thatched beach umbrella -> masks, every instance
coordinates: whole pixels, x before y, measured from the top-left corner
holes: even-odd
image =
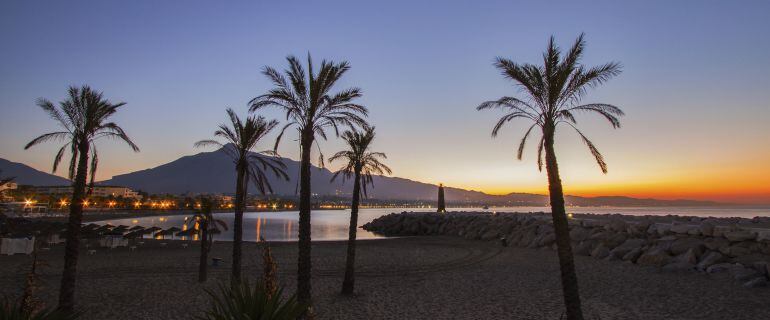
[[[149,227],[151,228],[144,229],[144,233],[147,234],[151,234],[163,229],[160,228],[158,227],[153,226],[155,227]]]
[[[139,229],[141,230],[134,230],[122,236],[125,238],[130,239],[141,238],[145,233],[143,229]]]
[[[176,233],[175,236],[190,237],[194,235],[194,234],[198,231],[193,228],[189,228],[191,229],[184,230]]]
[[[142,226],[137,225],[137,226],[132,227],[129,229],[127,230],[131,231],[135,231],[144,229],[144,227]]]
[[[98,233],[103,233],[111,230],[114,226],[109,224],[105,224],[93,230]]]
[[[174,227],[168,229],[160,231],[154,234],[154,238],[155,237],[161,236],[164,240],[166,235],[171,235],[172,237],[174,233],[181,230],[181,229]]]
[[[123,225],[119,225],[121,226],[116,227],[111,230],[111,233],[124,233],[128,231],[128,226]]]

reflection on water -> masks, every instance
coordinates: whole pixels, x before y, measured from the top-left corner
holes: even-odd
[[[633,207],[629,208],[607,207],[570,207],[566,210],[571,213],[615,213],[631,215],[681,215],[726,217],[730,216],[750,218],[757,216],[770,216],[770,208],[736,208],[714,207],[709,208],[655,207]],[[261,236],[270,241],[297,241],[297,233],[298,211],[290,212],[253,212],[244,214],[244,241],[257,241]],[[313,240],[347,240],[350,210],[322,210],[312,212],[312,220],[311,235]],[[165,230],[174,227],[187,230],[188,226],[186,222],[188,216],[179,215],[177,216],[162,216],[111,220],[99,222],[115,225],[139,225],[147,228],[152,227],[158,227]],[[362,209],[359,214],[359,227],[380,216],[394,212],[409,211],[432,212],[436,209],[424,208],[413,209]],[[476,208],[450,208],[451,211],[525,212],[548,212],[551,208],[541,207],[519,207],[493,208],[487,210]],[[229,228],[213,236],[216,241],[232,240],[233,236],[232,224],[234,213],[214,213],[215,218],[224,221]],[[357,239],[367,239],[378,238],[379,236],[358,228]],[[166,238],[187,239],[186,237],[176,237],[168,234]],[[194,235],[192,240],[198,240],[198,236]],[[200,228],[196,222],[194,229]]]
[[[269,241],[296,241],[298,237],[298,211],[292,212],[261,212],[245,213],[243,221],[243,240],[255,242],[262,237]],[[346,240],[348,236],[348,225],[350,217],[350,210],[323,210],[312,212],[312,218],[311,236],[313,240]],[[158,227],[166,230],[173,227],[179,228],[183,231],[188,230],[191,224],[186,223],[188,216],[178,215],[176,216],[162,216],[112,220],[99,222],[115,225],[125,224],[130,225],[139,225],[147,228],[152,227]],[[214,218],[226,222],[228,229],[214,235],[214,239],[220,241],[227,241],[232,240],[233,234],[232,226],[234,218],[234,213],[215,213]],[[359,214],[359,226],[364,224],[384,214],[391,213],[393,209],[363,209]],[[380,238],[378,236],[359,228],[357,239],[365,239]],[[179,239],[186,240],[190,237],[180,237],[169,235],[158,235],[156,239]],[[194,235],[191,240],[198,240],[198,235]],[[199,227],[196,221],[194,227],[197,231]]]

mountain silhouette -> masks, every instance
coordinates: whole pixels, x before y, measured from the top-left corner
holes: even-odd
[[[39,185],[62,186],[71,184],[70,180],[51,174],[37,170],[24,164],[13,162],[0,158],[0,170],[2,170],[2,177],[15,177],[14,182],[20,185]]]
[[[191,193],[234,193],[236,174],[232,160],[221,150],[200,153],[182,157],[174,161],[152,168],[115,176],[99,183],[104,184],[125,186],[151,193],[170,193],[174,194]],[[396,177],[374,176],[374,187],[368,189],[369,198],[386,199],[425,200],[435,199],[437,186]],[[333,172],[327,169],[311,166],[312,190],[315,195],[349,195],[352,185],[351,181],[342,182],[342,176],[331,182]],[[269,180],[275,195],[288,196],[296,195],[300,163],[287,158],[278,158],[286,167],[286,171],[291,180],[287,181],[279,178],[268,172]],[[480,199],[487,195],[480,192],[449,188],[449,194],[454,193],[457,198]],[[250,194],[256,194],[256,188],[249,186]]]
[[[156,167],[114,176],[96,184],[125,186],[153,194],[219,193],[234,194],[236,174],[232,161],[222,149],[182,157],[176,160]],[[369,198],[383,200],[436,201],[438,186],[402,178],[383,176],[373,176],[374,187],[368,188]],[[513,193],[502,195],[492,195],[477,191],[449,187],[445,187],[445,195],[446,201],[455,205],[465,203],[516,206],[546,206],[550,203],[547,195],[524,193]],[[568,205],[581,206],[711,206],[722,204],[709,201],[643,199],[621,196],[586,197],[566,195],[565,199]],[[41,185],[70,185],[69,180],[37,170],[25,165],[0,159],[0,167],[3,171],[3,176],[15,176],[18,184]],[[335,182],[330,181],[334,173],[327,169],[311,166],[312,193],[316,195],[350,197],[352,181],[343,182],[340,176]],[[273,189],[273,194],[279,196],[294,196],[298,194],[297,186],[300,162],[285,158],[278,158],[285,166],[290,181],[280,179],[268,172],[268,177]],[[249,188],[249,193],[253,195],[259,194],[257,190],[252,184]]]

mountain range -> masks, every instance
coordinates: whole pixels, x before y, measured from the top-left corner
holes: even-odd
[[[234,193],[235,170],[232,160],[221,150],[190,155],[156,167],[115,176],[98,184],[126,186],[152,194],[221,193]],[[374,187],[369,189],[369,197],[382,200],[436,201],[437,193],[436,185],[396,177],[374,176]],[[524,193],[512,193],[504,195],[492,195],[477,191],[446,187],[445,195],[448,202],[519,206],[545,206],[549,203],[547,195]],[[571,196],[567,195],[565,199],[568,205],[583,206],[712,206],[721,204],[708,201],[643,199],[620,196],[590,197]],[[69,181],[61,177],[42,172],[22,164],[0,159],[0,166],[3,176],[15,176],[18,184],[41,185],[68,185]],[[339,179],[331,181],[333,174],[330,170],[313,166],[311,170],[312,191],[316,195],[349,197],[353,183]],[[286,181],[269,174],[274,195],[289,196],[296,195],[300,163],[287,158],[278,158],[286,167],[286,171],[291,180]],[[255,188],[250,185],[250,194],[256,194]]]
[[[13,162],[0,158],[0,174],[4,177],[15,177],[14,182],[20,185],[38,185],[57,186],[70,185],[70,180],[51,174],[34,169],[24,164]]]

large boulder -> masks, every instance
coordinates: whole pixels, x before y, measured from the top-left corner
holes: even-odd
[[[700,233],[705,236],[712,236],[713,234],[714,228],[715,226],[711,221],[708,220],[701,222],[699,226]]]
[[[661,267],[667,264],[671,261],[672,257],[662,248],[658,247],[654,247],[641,255],[637,260],[637,264]]]
[[[728,246],[722,247],[718,250],[722,253],[728,256],[735,257],[737,257],[750,254],[751,253],[750,249],[747,248],[743,246],[737,245],[731,245],[733,246]]]
[[[756,238],[756,234],[755,233],[743,230],[737,230],[739,231],[734,231],[726,232],[722,235],[731,242],[738,242],[757,239]]]
[[[606,229],[617,232],[621,232],[626,231],[627,225],[627,223],[623,220],[619,218],[614,218],[607,222],[605,226]]]
[[[764,242],[770,241],[770,230],[760,230],[762,231],[758,231],[757,234],[756,241],[766,241]]]
[[[691,264],[694,268],[697,261],[697,257],[693,249],[689,249],[688,251],[679,255],[675,257],[674,261],[684,263]]]
[[[688,237],[683,237],[685,238],[680,238],[672,242],[669,248],[672,254],[677,255],[682,254],[686,252],[692,250],[699,257],[702,253],[704,248],[704,244],[702,240],[696,238]]]
[[[601,243],[592,250],[591,255],[591,256],[595,258],[600,259],[606,258],[610,254],[610,250],[602,243]]]
[[[500,238],[500,233],[497,231],[499,230],[491,229],[481,235],[480,239],[484,241],[487,241]]]
[[[696,266],[697,270],[704,271],[709,267],[724,260],[725,258],[721,253],[714,251],[710,251],[704,255],[703,255],[701,259]]]
[[[589,256],[593,250],[594,242],[590,240],[580,242],[574,249],[574,254],[579,255],[585,256]]]
[[[689,233],[691,229],[696,229],[699,227],[695,225],[683,224],[675,224],[671,226],[670,231],[677,234],[682,234],[684,235]]]
[[[611,250],[610,255],[614,257],[622,258],[628,253],[635,249],[640,248],[646,244],[646,239],[641,239],[635,238],[637,239],[629,239],[624,242]]]
[[[713,251],[720,250],[720,248],[729,246],[730,245],[729,241],[723,238],[721,238],[709,237],[704,240],[703,243],[706,248]]]
[[[668,223],[656,223],[650,226],[650,228],[656,232],[657,234],[662,236],[671,233],[671,229],[672,225]]]
[[[553,244],[554,244],[556,237],[554,232],[547,232],[540,237],[538,244],[540,246],[549,246]]]
[[[724,236],[725,233],[731,232],[735,230],[735,227],[732,226],[718,225],[716,226],[715,226],[712,232],[712,236],[715,237],[720,237]]]
[[[706,272],[710,274],[717,273],[721,273],[730,271],[733,268],[733,264],[729,263],[718,263],[707,267]]]
[[[570,237],[572,241],[576,241],[579,242],[588,239],[589,235],[590,235],[589,230],[583,227],[579,226],[574,226],[570,232]]]
[[[617,232],[619,233],[609,234],[602,242],[610,249],[612,249],[622,244],[627,240],[628,236],[623,232]]]
[[[622,257],[623,262],[624,261],[637,262],[637,259],[642,255],[643,251],[641,247],[634,249],[630,251]]]

